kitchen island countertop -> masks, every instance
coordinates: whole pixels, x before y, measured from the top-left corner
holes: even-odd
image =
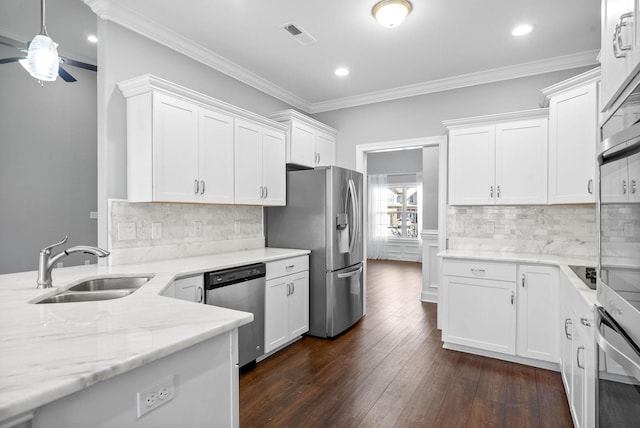
[[[262,248],[229,253],[168,260],[141,264],[110,266],[88,265],[53,270],[53,289],[36,289],[37,271],[0,275],[0,422],[24,413],[95,384],[206,340],[253,321],[253,314],[223,308],[184,301],[162,296],[165,289],[177,278],[225,268],[260,262],[266,262],[309,254],[308,250]],[[98,277],[152,275],[152,279],[130,295],[119,299],[89,302],[46,304],[32,304],[43,298],[60,292],[84,280]]]

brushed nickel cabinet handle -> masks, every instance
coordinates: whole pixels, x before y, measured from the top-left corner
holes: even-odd
[[[572,324],[572,320],[570,318],[566,318],[568,319],[565,319],[565,335],[568,340],[572,340],[572,334],[568,332],[568,326]]]
[[[202,194],[202,196],[205,192],[205,183],[202,179],[202,181],[200,181],[200,194]]]
[[[196,196],[199,192],[199,183],[197,179],[195,180],[194,181],[194,194],[196,194]]]
[[[524,272],[522,275],[521,282],[523,289],[525,286],[526,274],[525,276]]]

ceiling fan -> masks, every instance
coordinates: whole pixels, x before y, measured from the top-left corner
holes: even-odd
[[[62,56],[58,55],[57,48],[58,44],[53,41],[49,36],[46,29],[45,20],[45,0],[41,0],[41,30],[25,48],[16,46],[16,42],[0,35],[0,44],[10,47],[27,55],[25,56],[15,57],[0,59],[0,64],[16,62],[20,63],[29,73],[41,83],[45,81],[55,81],[58,75],[66,82],[74,82],[77,80],[61,66],[64,64],[86,69],[92,71],[97,71],[97,66],[78,61]]]

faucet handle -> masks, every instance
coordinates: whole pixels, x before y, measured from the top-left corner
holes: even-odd
[[[60,242],[50,245],[46,247],[39,252],[44,253],[50,252],[51,249],[55,247],[59,246],[67,242],[68,238],[68,236],[67,234]]]

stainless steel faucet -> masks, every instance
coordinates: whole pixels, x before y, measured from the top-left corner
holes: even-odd
[[[55,244],[46,247],[39,252],[39,258],[37,288],[52,288],[52,283],[51,272],[57,261],[63,257],[67,256],[72,253],[83,252],[88,254],[92,254],[98,257],[106,257],[111,253],[98,247],[84,246],[75,246],[61,252],[51,257],[51,250],[55,247],[59,246],[67,242],[68,236],[66,236],[63,240]]]

